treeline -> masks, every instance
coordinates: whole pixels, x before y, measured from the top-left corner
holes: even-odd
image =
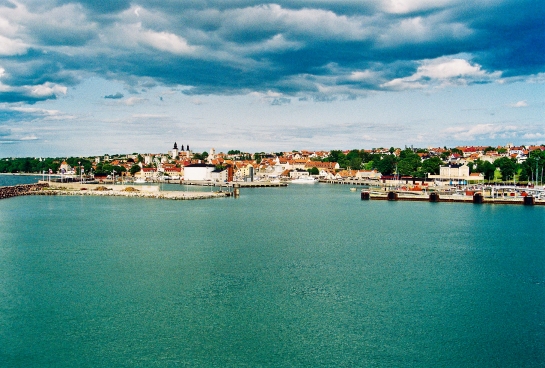
[[[439,157],[432,157],[422,161],[419,155],[411,149],[406,149],[400,152],[399,156],[394,155],[395,150],[391,148],[389,154],[371,153],[361,150],[352,150],[346,154],[339,150],[335,150],[331,151],[328,157],[322,160],[328,162],[337,162],[341,168],[348,168],[357,170],[362,169],[370,170],[375,169],[384,175],[391,175],[396,173],[404,176],[423,177],[427,174],[439,174],[440,166],[444,164],[443,160]]]
[[[395,150],[391,147],[388,154],[370,153],[363,150],[352,150],[346,154],[339,150],[332,150],[328,157],[322,160],[328,162],[337,162],[341,168],[376,170],[384,175],[398,174],[403,176],[424,177],[428,174],[439,174],[441,166],[445,165],[449,157],[454,153],[463,154],[456,148],[444,152],[439,156],[435,156],[422,160],[417,153],[428,153],[424,150],[414,151],[408,148],[400,152],[399,156],[394,155]],[[530,152],[528,158],[522,163],[518,163],[515,159],[508,157],[501,157],[492,162],[478,160],[468,163],[471,173],[482,173],[486,180],[493,180],[498,169],[503,181],[512,180],[516,174],[519,181],[528,181],[543,176],[543,169],[545,162],[545,152],[538,149]]]
[[[92,161],[84,158],[77,158],[73,157],[65,159],[66,158],[48,158],[40,159],[26,157],[28,158],[5,158],[0,160],[0,173],[35,173],[37,174],[48,173],[50,169],[53,173],[58,173],[62,163],[64,161],[74,169],[77,175],[79,175],[81,170],[87,174],[92,173],[96,175],[109,175],[115,170],[117,174],[127,171],[124,167],[110,164],[108,163],[98,163],[93,171]]]
[[[49,172],[50,168],[54,172],[58,171],[63,160],[58,158],[47,158],[42,160],[34,158],[15,158],[11,159],[6,158],[1,160],[0,161],[0,173],[38,173]]]

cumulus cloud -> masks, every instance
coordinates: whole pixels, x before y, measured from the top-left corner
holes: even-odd
[[[545,139],[545,133],[542,133],[536,132],[534,133],[527,133],[522,136],[525,139],[537,140],[541,140]]]
[[[140,38],[141,36],[141,42],[159,50],[169,52],[175,54],[187,54],[193,52],[195,49],[195,47],[190,46],[185,39],[174,34],[166,32],[156,32],[148,30],[141,32]]]
[[[452,127],[446,128],[443,132],[444,136],[452,140],[452,139],[462,141],[472,141],[482,139],[511,138],[514,138],[518,136],[520,132],[520,127],[512,125],[482,124],[478,124],[472,126]]]
[[[8,56],[24,54],[28,48],[28,45],[27,45],[19,39],[10,39],[1,35],[0,36],[0,56]]]
[[[436,85],[443,86],[456,84],[461,85],[494,81],[501,77],[501,72],[497,72],[489,73],[483,70],[479,64],[471,64],[467,60],[456,58],[441,57],[436,59],[422,61],[416,72],[410,76],[394,79],[381,85],[385,88],[401,89],[422,88],[431,85]]]
[[[518,80],[543,80],[539,76],[545,67],[545,45],[543,41],[545,9],[533,0],[504,0],[500,2],[469,2],[458,0],[374,0],[366,2],[341,2],[333,0],[290,1],[282,0],[264,4],[247,1],[228,2],[216,0],[205,2],[162,2],[142,0],[134,4],[127,0],[106,3],[89,0],[60,1],[44,0],[38,2],[0,1],[0,67],[6,71],[1,77],[0,102],[32,102],[56,97],[65,93],[62,88],[76,85],[87,76],[101,76],[126,83],[128,91],[145,81],[182,89],[184,94],[241,94],[275,91],[283,96],[310,95],[315,101],[366,96],[367,91],[408,89],[493,82],[501,77],[504,82]]]

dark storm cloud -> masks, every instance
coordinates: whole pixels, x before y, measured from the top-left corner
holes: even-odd
[[[85,76],[93,75],[125,82],[128,90],[136,92],[143,89],[141,79],[150,85],[187,86],[184,94],[240,94],[271,91],[287,95],[310,95],[314,101],[331,101],[342,95],[349,99],[365,95],[368,91],[413,88],[423,88],[427,85],[488,83],[503,77],[525,78],[543,72],[545,68],[545,12],[543,2],[528,0],[510,0],[482,3],[451,0],[375,1],[362,2],[297,0],[258,4],[254,1],[206,1],[142,0],[136,4],[129,1],[63,0],[29,0],[16,3],[0,0],[0,34],[0,72],[0,102],[27,102],[56,97],[60,87],[74,86]],[[32,94],[33,87],[46,84],[53,92],[49,94]]]

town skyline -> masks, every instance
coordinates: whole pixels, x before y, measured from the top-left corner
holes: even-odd
[[[312,147],[323,150],[352,147],[498,145],[513,141],[523,145],[540,144],[545,138],[545,11],[541,3],[529,0],[503,0],[474,4],[459,0],[374,0],[363,3],[330,1],[224,2],[220,1],[160,2],[149,0],[108,2],[39,0],[0,0],[0,157],[90,155],[99,152],[128,152],[137,145],[143,152],[158,152],[176,136],[191,142],[194,151],[235,148],[250,152]]]
[[[133,148],[125,152],[109,152],[98,154],[80,155],[74,154],[54,156],[37,156],[29,155],[0,157],[0,159],[33,157],[36,158],[66,158],[70,157],[74,158],[78,157],[82,158],[103,157],[107,156],[112,157],[129,157],[141,155],[164,156],[171,155],[174,148],[179,152],[186,152],[193,155],[209,154],[212,150],[217,154],[228,156],[264,154],[279,156],[297,153],[316,154],[316,153],[327,154],[333,151],[337,151],[345,153],[356,150],[359,151],[366,151],[370,153],[387,153],[393,149],[396,152],[406,149],[410,149],[414,151],[436,151],[440,150],[451,151],[463,150],[466,149],[470,151],[489,151],[506,150],[503,152],[508,152],[510,148],[520,149],[524,149],[529,151],[538,149],[545,150],[545,143],[537,144],[515,144],[511,142],[497,145],[489,144],[477,145],[433,146],[429,145],[425,146],[404,145],[400,146],[390,145],[371,147],[355,147],[348,149],[344,148],[322,149],[300,149],[278,150],[264,151],[266,150],[249,151],[241,150],[237,147],[233,147],[225,150],[216,150],[214,146],[203,150],[196,150],[190,149],[190,144],[179,144],[176,140],[171,148],[154,151],[138,151]]]

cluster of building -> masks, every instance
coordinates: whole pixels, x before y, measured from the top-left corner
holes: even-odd
[[[341,168],[337,162],[326,162],[320,161],[330,155],[330,151],[299,151],[265,154],[259,156],[259,160],[249,159],[250,155],[217,153],[213,147],[206,157],[199,157],[190,150],[189,145],[183,145],[179,148],[176,142],[168,153],[151,154],[135,154],[112,158],[105,156],[95,158],[95,164],[105,161],[112,165],[124,167],[128,171],[135,165],[139,165],[140,169],[134,176],[134,180],[147,181],[163,180],[167,179],[191,181],[247,181],[293,179],[309,176],[309,169],[314,169],[316,177],[326,180],[399,180],[403,178],[392,176],[386,177],[376,170],[347,169]],[[438,148],[429,148],[422,153],[417,153],[422,160],[434,157],[443,157],[445,165],[441,167],[439,175],[428,175],[427,180],[448,181],[455,183],[484,181],[484,176],[479,173],[471,173],[467,164],[479,160],[492,162],[501,157],[511,157],[521,164],[528,156],[529,152],[536,149],[545,150],[544,146],[519,147],[509,144],[504,147],[472,146],[456,147],[456,149]],[[364,151],[371,154],[390,155],[400,156],[401,149],[389,149],[379,148]],[[70,175],[72,169],[64,161],[61,166],[61,171]],[[347,154],[351,151],[343,151]]]

